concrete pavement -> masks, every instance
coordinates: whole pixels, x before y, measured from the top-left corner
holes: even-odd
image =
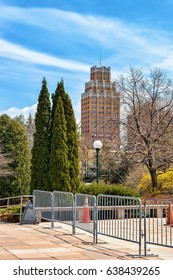
[[[93,244],[93,240],[92,235],[81,230],[77,230],[75,235],[71,235],[71,228],[68,226],[63,224],[58,229],[55,222],[55,229],[50,229],[50,223],[42,223],[34,225],[25,225],[0,223],[0,260],[110,260],[132,260],[136,259],[143,260],[163,260],[161,259],[173,260],[173,249],[171,248],[155,246],[148,246],[148,257],[138,257],[138,244],[133,243],[103,236],[99,236],[98,244]],[[154,255],[158,253],[158,256]]]

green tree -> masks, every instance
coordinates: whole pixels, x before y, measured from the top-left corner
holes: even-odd
[[[0,151],[1,157],[0,155],[1,160],[0,165],[1,172],[0,173],[0,196],[3,197],[8,196],[25,194],[29,193],[30,181],[30,155],[28,143],[28,138],[26,132],[25,127],[19,123],[15,120],[6,115],[0,115]]]
[[[70,182],[72,190],[74,191],[78,188],[79,184],[79,161],[78,150],[77,131],[76,121],[75,119],[74,112],[70,98],[68,94],[66,93],[64,93],[64,95],[62,97],[64,108],[65,117],[66,121],[67,131],[67,138],[68,154],[69,166],[70,178]]]
[[[71,100],[69,96],[65,91],[64,86],[64,82],[62,78],[60,82],[58,82],[56,90],[52,100],[53,100],[52,113],[52,119],[54,119],[54,114],[57,104],[59,96],[61,96],[64,112],[67,130],[66,131],[67,141],[68,153],[69,169],[70,179],[71,189],[74,191],[78,188],[79,184],[79,165],[78,150],[77,131],[77,127]]]
[[[103,177],[104,181],[108,182],[112,184],[124,184],[127,177],[128,176],[131,165],[129,161],[125,158],[120,159],[122,160],[116,161],[115,159],[111,161],[109,161],[107,166],[106,167],[106,168],[100,170],[101,176]]]
[[[24,115],[20,114],[19,116],[15,116],[14,118],[17,122],[25,127],[26,125],[26,123]]]
[[[49,164],[50,142],[50,136],[49,138],[50,130],[50,115],[51,107],[47,85],[46,79],[44,77],[42,83],[42,88],[41,88],[38,100],[37,110],[35,120],[35,126],[34,141],[32,150],[31,171],[31,192],[35,189],[45,190],[49,190]]]
[[[58,96],[57,100],[56,109],[54,106],[54,112],[52,122],[52,127],[51,136],[52,134],[51,142],[50,163],[49,174],[50,178],[51,188],[52,190],[67,191],[71,191],[70,179],[69,170],[68,151],[67,142],[67,130],[65,117],[64,112],[63,104],[61,96]]]

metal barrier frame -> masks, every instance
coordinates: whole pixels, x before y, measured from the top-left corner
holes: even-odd
[[[59,206],[55,205],[55,197],[56,193],[58,195],[66,194],[64,195],[69,195],[72,199],[72,205],[68,207],[72,208],[71,209],[72,213],[72,234],[75,234],[75,208],[74,197],[73,193],[69,192],[55,191],[53,193],[53,203],[54,215],[55,213],[57,206],[61,212],[62,208],[64,208],[64,206],[62,206],[62,207],[58,205]],[[62,220],[56,220],[55,215],[54,216],[53,219],[55,223],[56,221],[66,224],[67,224],[70,225]]]
[[[147,255],[147,244],[157,245],[158,246],[163,246],[173,248],[173,229],[171,225],[167,225],[167,221],[169,208],[168,207],[168,206],[170,202],[173,206],[173,200],[169,199],[165,199],[149,198],[145,200],[144,205],[144,253],[146,257]],[[149,224],[148,226],[147,222],[148,220]],[[149,226],[149,230],[147,232],[147,230]],[[173,225],[173,220],[172,223]],[[151,230],[152,227],[152,232]],[[164,231],[165,228],[165,233]],[[165,238],[165,243],[164,241]]]
[[[99,234],[135,243],[139,246],[139,256],[141,256],[142,240],[143,236],[144,256],[147,256],[147,244],[162,246],[173,248],[173,230],[172,226],[165,225],[165,232],[163,232],[163,228],[158,228],[159,222],[163,226],[168,215],[168,204],[172,203],[173,206],[173,200],[167,199],[146,199],[143,205],[142,204],[141,199],[136,197],[119,196],[99,194],[97,197],[93,195],[76,193],[74,197],[73,193],[63,192],[48,192],[35,190],[33,193],[33,206],[35,214],[37,209],[44,211],[46,207],[36,207],[35,202],[35,192],[42,192],[51,194],[51,207],[49,207],[52,214],[50,219],[46,219],[51,221],[51,228],[54,228],[54,224],[55,220],[54,213],[56,207],[54,204],[54,194],[69,194],[72,198],[72,229],[72,234],[75,234],[75,229],[78,228],[93,234],[93,242],[97,243]],[[93,204],[88,206],[91,213],[92,210],[92,227],[88,227],[86,224],[82,226],[77,219],[77,211],[84,211],[84,205],[80,205],[78,201],[78,197],[86,197],[93,199]],[[100,209],[104,209],[102,211],[104,227],[110,228],[114,226],[114,229],[106,232],[99,229],[100,218],[99,213]],[[107,206],[106,201],[111,199],[115,201],[114,205],[108,204]],[[147,233],[149,218],[154,226],[151,227]],[[161,230],[161,236],[165,233],[164,242],[159,236]],[[104,205],[100,205],[100,199],[105,199]],[[111,211],[114,211],[114,219],[112,215]],[[156,218],[154,215],[155,212],[157,212]],[[160,216],[159,218],[157,213],[161,213]],[[104,211],[108,211],[106,215]],[[126,212],[128,216],[124,216]],[[64,223],[60,219],[59,222]],[[151,238],[147,236],[151,234]],[[110,224],[113,219],[115,220]],[[106,219],[109,222],[105,222]]]
[[[96,239],[98,239],[98,234],[100,234],[127,241],[134,242],[132,243],[137,243],[139,246],[139,256],[141,255],[142,237],[141,221],[142,219],[142,204],[140,199],[135,197],[107,195],[105,195],[101,194],[97,196],[97,228],[96,233],[97,231],[97,235]],[[116,216],[114,220],[116,221],[114,227],[115,225],[115,233],[111,235],[112,234],[107,234],[104,230],[104,232],[99,231],[99,216],[98,212],[100,206],[105,211],[112,211],[112,210],[117,211],[113,214]],[[99,200],[100,198],[107,199],[111,201],[114,199],[115,203],[117,201],[119,202],[114,205],[99,205]],[[136,238],[127,238],[129,227],[128,229],[129,225],[133,229],[136,234]],[[133,214],[132,220],[131,222],[131,217],[125,217],[125,210],[127,211],[129,210],[131,216],[131,210]],[[136,211],[136,216],[135,218],[134,214],[133,210],[139,210],[138,216],[137,218],[137,213]],[[117,223],[118,225],[118,230],[120,234],[118,235],[117,236],[116,227]],[[122,201],[127,202],[131,202],[130,204],[124,205],[123,205]],[[136,228],[134,228],[135,227],[134,218],[136,221]],[[110,214],[107,212],[107,216],[108,215]],[[120,223],[120,227],[119,229],[119,225]],[[109,227],[111,227],[110,224]],[[113,222],[112,225],[113,227]]]
[[[35,214],[35,216],[37,219],[41,219],[46,220],[51,222],[51,228],[54,228],[54,206],[53,193],[51,192],[39,190],[34,190],[33,193],[33,210]],[[35,200],[36,202],[35,194],[38,193],[43,193],[47,194],[46,193],[51,195],[51,206],[49,207],[51,210],[51,219],[46,218],[42,216],[40,216],[37,214],[37,210],[41,211],[42,210],[44,209],[45,211],[45,207],[37,207],[36,204]]]
[[[76,228],[78,228],[93,234],[93,243],[96,243],[97,241],[97,237],[96,239],[97,234],[96,231],[97,227],[96,222],[97,224],[97,203],[96,196],[87,194],[76,193],[78,194],[75,194],[75,210],[74,221],[75,219],[74,226]],[[94,202],[92,206],[89,206],[89,208],[93,210],[93,217],[92,221],[93,225],[93,231],[88,230],[88,229],[78,225],[76,225],[77,219],[77,209],[78,207],[77,202],[77,198],[80,197],[86,198],[84,197],[92,198]],[[81,225],[83,224],[81,221]]]

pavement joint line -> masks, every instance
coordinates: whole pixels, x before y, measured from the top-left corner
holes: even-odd
[[[99,252],[98,250],[93,250],[90,248],[86,248],[84,249],[90,252],[96,253],[100,253]],[[114,256],[114,254],[111,254],[111,255],[102,250],[102,252],[100,252],[104,255],[109,256]],[[82,248],[83,248],[83,247],[79,245],[75,247]],[[95,249],[97,249],[97,247],[92,247]]]
[[[160,260],[171,258],[172,260],[173,255],[166,251],[163,251],[163,247],[152,246],[151,250],[156,251],[156,255],[151,254],[145,255],[147,256],[142,255],[143,249],[140,256],[134,253],[139,250],[136,249],[136,245],[131,247],[130,248],[127,242],[120,245],[118,241],[118,244],[115,239],[108,238],[108,242],[105,242],[103,237],[96,243],[90,242],[93,238],[91,233],[87,232],[72,234],[66,227],[59,230],[49,228],[45,228],[45,224],[35,225],[23,225],[15,224],[8,226],[10,224],[2,226],[2,231],[0,226],[1,243],[0,247],[4,250],[5,254],[4,259],[10,259],[10,254],[12,259],[32,259],[32,254],[27,256],[21,256],[16,253],[17,255],[14,254],[15,250],[21,248],[18,244],[15,249],[13,243],[20,241],[27,244],[27,241],[35,242],[34,245],[28,243],[29,249],[38,249],[38,257],[33,255],[33,258],[36,259],[43,258],[62,259],[68,258],[68,253],[64,252],[62,257],[61,252],[46,252],[44,257],[40,254],[47,248],[48,251],[51,250],[51,247],[39,247],[40,241],[38,240],[47,241],[50,236],[50,242],[57,248],[69,246],[69,259],[76,259],[75,254],[79,255],[78,259],[87,259],[103,259],[101,258],[109,259],[118,259],[127,260],[132,259],[147,260],[151,260],[155,259]],[[7,246],[8,237],[11,237],[11,253],[10,250],[10,244],[7,249],[2,246]],[[0,259],[2,259],[4,255],[0,254]],[[26,232],[26,237],[24,240],[23,238]],[[160,256],[157,255],[158,251]],[[77,253],[79,248],[79,253]],[[91,253],[91,258],[89,256]],[[149,249],[146,251],[149,252]]]
[[[64,239],[59,237],[58,235],[58,237],[55,235],[53,236],[63,241],[68,244],[72,244],[66,240],[64,240]]]

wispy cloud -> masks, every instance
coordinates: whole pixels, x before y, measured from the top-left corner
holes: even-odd
[[[44,53],[37,52],[30,50],[27,49],[19,45],[17,45],[1,39],[0,42],[0,56],[12,59],[26,62],[30,63],[53,66],[59,67],[72,70],[84,71],[87,72],[89,66],[83,63],[78,62],[59,58],[44,54]]]
[[[123,21],[116,18],[111,18],[86,14],[83,14],[55,9],[45,8],[23,8],[1,5],[1,21],[16,22],[27,25],[38,27],[44,30],[48,30],[53,33],[52,38],[55,37],[59,40],[65,37],[67,45],[70,41],[74,40],[73,44],[79,44],[83,43],[93,45],[95,41],[97,44],[97,48],[102,47],[107,49],[107,55],[112,63],[118,62],[131,64],[132,62],[151,66],[157,64],[166,67],[167,65],[167,58],[169,61],[170,50],[173,50],[172,38],[162,30],[158,30],[152,27],[149,28],[129,22]],[[75,60],[73,61],[51,56],[46,54],[29,50],[20,45],[16,45],[1,39],[0,44],[0,51],[1,55],[15,59],[24,60],[29,62],[55,66],[69,69],[87,71],[89,66],[86,64]],[[86,61],[85,50],[79,60]],[[74,51],[69,48],[69,52],[75,56]],[[122,61],[123,56],[125,61]]]
[[[10,6],[0,3],[0,9],[1,13],[0,20],[0,81],[4,88],[7,80],[11,77],[11,84],[20,84],[20,91],[24,90],[23,98],[28,98],[26,103],[28,106],[29,95],[35,94],[30,105],[37,102],[37,95],[42,76],[48,77],[48,84],[51,83],[51,88],[56,88],[55,81],[61,77],[65,78],[65,84],[69,93],[72,97],[76,113],[79,117],[80,111],[80,94],[84,88],[84,84],[89,78],[89,70],[91,66],[99,62],[99,49],[102,49],[103,65],[109,65],[112,69],[112,78],[115,79],[118,74],[128,70],[130,66],[139,66],[148,69],[154,67],[159,67],[168,72],[173,73],[173,33],[162,30],[148,24],[147,27],[141,21],[140,24],[130,22],[125,19],[121,19],[114,17],[110,18],[105,16],[100,16],[92,14],[77,13],[72,11],[65,11],[53,8],[26,8]],[[29,83],[32,81],[33,92],[30,92],[31,86]],[[15,113],[19,108],[12,108]],[[16,102],[13,106],[19,107]],[[27,82],[29,86],[25,87]],[[9,89],[9,97],[11,93]]]
[[[114,62],[120,58],[125,57],[124,63],[129,61],[130,63],[136,60],[140,63],[155,65],[158,64],[167,67],[167,58],[169,61],[170,49],[173,49],[172,38],[170,38],[166,32],[152,28],[148,28],[120,20],[116,18],[111,18],[99,16],[79,14],[74,12],[64,11],[56,9],[32,8],[18,8],[1,5],[1,20],[16,21],[20,23],[42,28],[51,32],[55,32],[54,35],[58,37],[67,37],[67,42],[73,39],[77,43],[84,42],[90,44],[97,42],[98,46],[107,48],[111,54]],[[34,52],[19,45],[15,45],[9,42],[0,40],[1,47],[0,49],[1,55],[22,60],[27,60],[33,63],[38,63],[48,65],[56,66],[68,69],[88,71],[88,65],[77,61],[72,61],[51,56],[44,54],[45,53]],[[113,50],[117,54],[114,58]]]

